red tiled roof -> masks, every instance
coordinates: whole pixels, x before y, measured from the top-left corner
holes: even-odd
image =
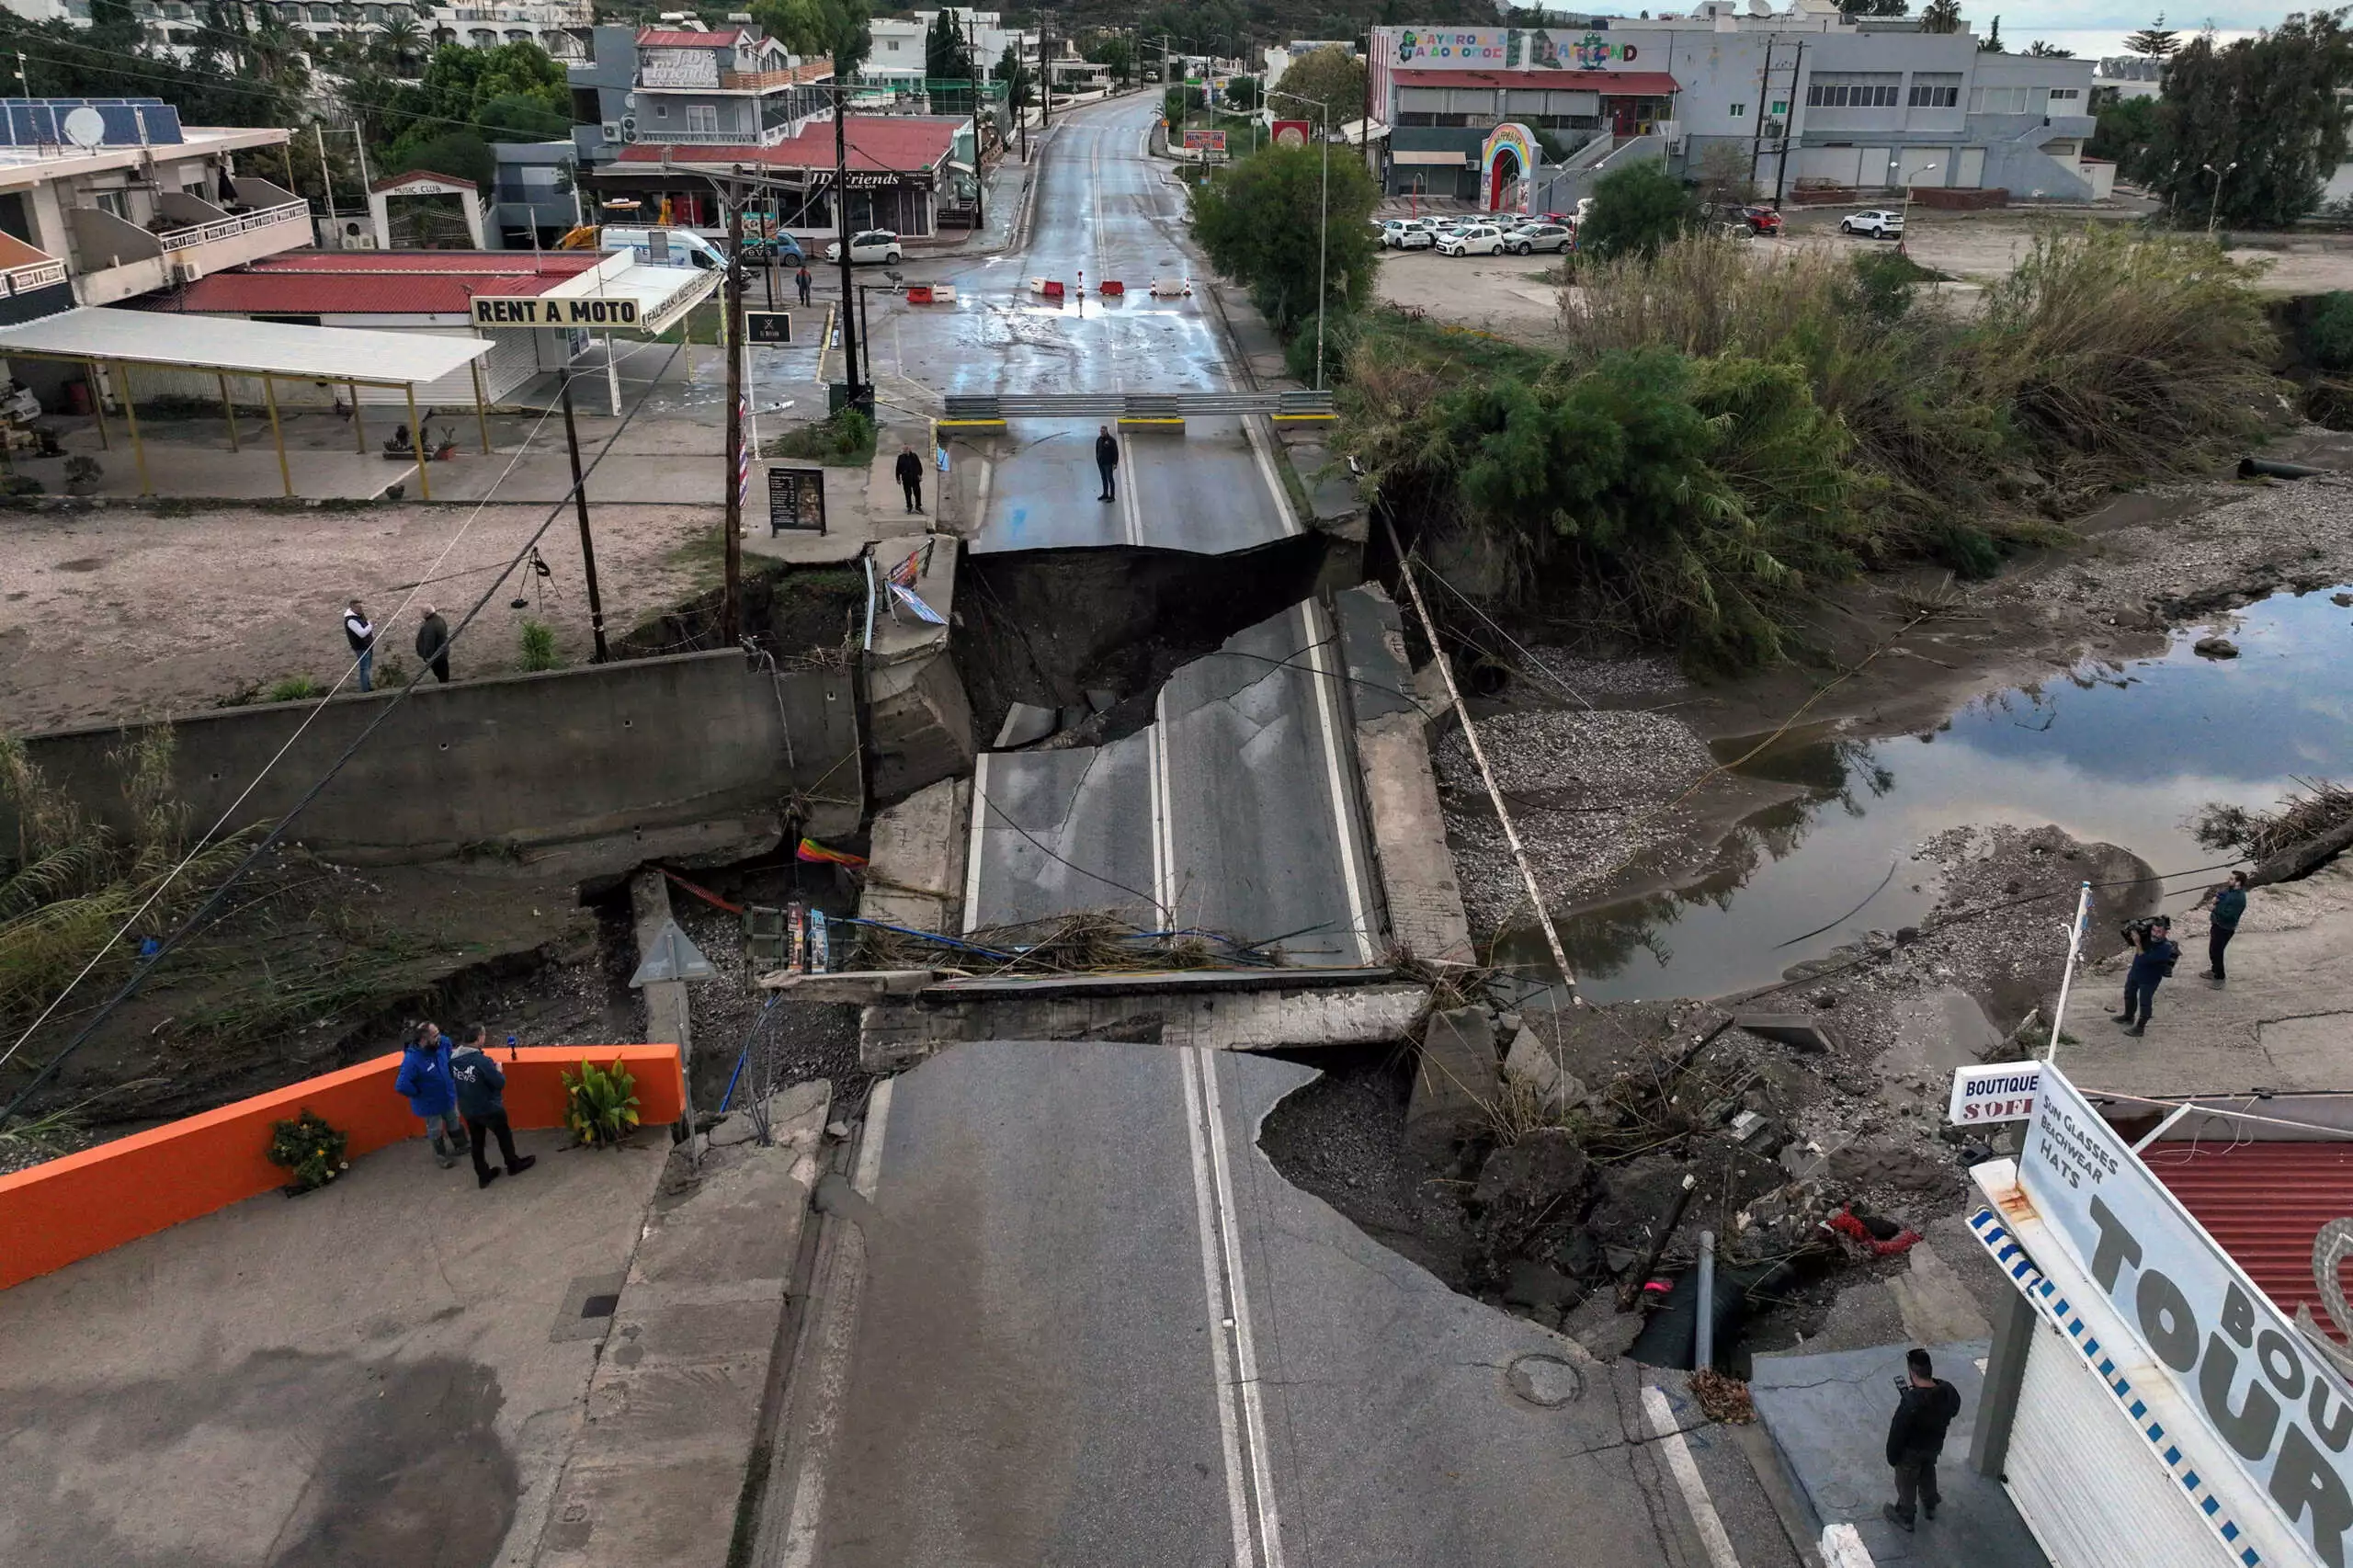
[[[649,29],[642,30],[635,40],[640,47],[734,48],[742,36],[740,32],[730,31],[726,32]]]
[[[56,259],[28,244],[5,233],[0,233],[0,271],[12,270],[18,267],[38,265]]]
[[[2256,1142],[2234,1145],[2224,1142],[2159,1142],[2144,1151],[2141,1158],[2281,1312],[2292,1315],[2299,1305],[2310,1306],[2324,1327],[2330,1323],[2313,1278],[2313,1244],[2317,1231],[2332,1220],[2353,1214],[2353,1142]]]
[[[1454,70],[1420,70],[1405,67],[1392,69],[1392,81],[1396,87],[1507,88],[1597,91],[1606,96],[1665,97],[1679,92],[1679,85],[1668,72],[1582,71],[1529,68],[1506,71]]]
[[[536,270],[529,253],[297,253],[204,278],[185,287],[176,298],[162,295],[153,308],[188,313],[255,314],[469,314],[475,295],[538,295],[579,275],[601,259],[596,253],[570,252],[541,255]]]
[[[860,172],[921,172],[935,169],[947,158],[959,130],[970,123],[967,119],[935,117],[851,116],[847,128],[847,167]],[[670,161],[681,165],[725,165],[742,164],[783,168],[831,168],[835,165],[833,123],[827,119],[814,122],[798,136],[767,148],[745,145],[671,145]],[[660,164],[665,148],[659,143],[642,142],[622,147],[619,161],[627,164]]]

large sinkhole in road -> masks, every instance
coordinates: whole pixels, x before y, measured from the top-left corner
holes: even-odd
[[[1223,555],[1120,546],[967,555],[961,564],[957,616],[949,648],[972,704],[975,737],[986,745],[1015,702],[1062,710],[1115,709],[1089,739],[1112,740],[1150,722],[1153,695],[1175,669],[1214,651],[1233,635],[1313,594],[1326,554],[1321,536],[1300,535]]]

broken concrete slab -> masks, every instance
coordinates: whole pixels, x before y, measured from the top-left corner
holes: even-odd
[[[651,1041],[678,1044],[688,1083],[693,1083],[693,1061],[687,983],[676,979],[652,982],[640,988],[646,1013],[645,1038]],[[666,928],[675,926],[665,876],[657,869],[646,866],[631,877],[630,888],[636,944],[641,962],[651,954]]]
[[[930,784],[901,802],[876,814],[872,824],[868,872],[860,896],[858,914],[865,918],[940,934],[961,931],[969,837],[972,780],[955,778]]]
[[[1518,1080],[1533,1091],[1546,1110],[1558,1114],[1584,1101],[1588,1092],[1587,1085],[1574,1074],[1564,1071],[1553,1049],[1540,1040],[1532,1028],[1524,1024],[1515,1035],[1503,1064],[1506,1076]]]
[[[878,801],[902,800],[926,785],[964,773],[971,767],[976,749],[969,698],[943,641],[926,656],[894,663],[870,665],[868,678],[868,711],[873,792]]]
[[[1009,749],[1026,745],[1043,739],[1053,733],[1060,721],[1059,710],[1016,700],[1011,703],[994,744],[995,749]]]
[[[1418,719],[1424,707],[1414,691],[1400,608],[1378,583],[1368,583],[1334,596],[1335,611],[1350,684],[1348,699],[1358,724],[1388,715],[1410,712]]]
[[[1460,885],[1446,841],[1444,822],[1423,722],[1415,711],[1393,711],[1357,724],[1356,735],[1374,863],[1381,879],[1394,943],[1406,956],[1434,964],[1468,966],[1476,960]]]
[[[1918,1344],[1991,1338],[1992,1327],[1976,1301],[1952,1267],[1928,1241],[1923,1240],[1906,1252],[1907,1270],[1888,1279],[1907,1337]]]
[[[786,1300],[818,1170],[831,1090],[820,1080],[772,1096],[774,1145],[743,1142],[692,1158],[687,1146],[675,1153],[615,1306],[612,1327],[587,1393],[585,1421],[561,1478],[532,1562],[535,1568],[702,1568],[724,1561],[750,1468],[767,1440],[764,1408]]]
[[[1736,1012],[1731,1020],[1735,1027],[1808,1052],[1818,1053],[1836,1049],[1838,1038],[1826,1022],[1813,1015]]]
[[[1499,1069],[1489,1015],[1480,1007],[1461,1007],[1432,1015],[1425,1032],[1406,1113],[1404,1137],[1407,1146],[1436,1161],[1450,1154],[1459,1142],[1485,1124],[1500,1086]]]
[[[1110,1040],[1237,1051],[1378,1044],[1406,1040],[1427,1003],[1427,990],[1413,984],[1372,984],[1357,986],[1303,986],[1287,990],[1097,995],[1003,995],[959,1000],[884,1001],[867,1007],[861,1016],[860,1060],[867,1072],[899,1071],[952,1044],[991,1039]]]
[[[862,1004],[880,1000],[885,996],[914,995],[937,980],[937,971],[910,969],[893,970],[845,971],[813,974],[789,971],[773,971],[760,975],[756,983],[764,990],[793,993],[792,1001],[835,1004]]]
[[[805,1124],[811,1112],[825,1110],[830,1097],[829,1085],[822,1079],[789,1086],[770,1096],[764,1112],[773,1138],[783,1139]],[[748,1108],[733,1110],[708,1131],[708,1148],[725,1148],[757,1141],[759,1120]]]

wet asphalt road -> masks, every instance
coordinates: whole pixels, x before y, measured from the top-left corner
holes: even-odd
[[[840,1422],[809,1457],[823,1467],[807,1532],[787,1541],[780,1561],[835,1568],[941,1568],[975,1564],[1142,1568],[1409,1568],[1431,1565],[1778,1568],[1796,1563],[1737,1455],[1715,1433],[1692,1433],[1692,1460],[1732,1538],[1731,1565],[1700,1541],[1645,1410],[1637,1369],[1569,1366],[1557,1336],[1454,1293],[1282,1179],[1255,1147],[1259,1119],[1313,1070],[1262,1058],[1118,1044],[995,1041],[960,1046],[899,1077],[870,1115],[860,1219],[866,1269],[856,1339],[838,1365],[797,1373],[835,1380]]]

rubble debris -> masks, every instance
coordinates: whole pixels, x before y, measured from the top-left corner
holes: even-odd
[[[1756,1415],[1747,1383],[1711,1368],[1703,1368],[1693,1372],[1688,1384],[1691,1393],[1705,1415],[1716,1422],[1745,1425],[1755,1422]]]
[[[1586,1100],[1588,1090],[1583,1079],[1564,1070],[1553,1049],[1540,1041],[1532,1028],[1522,1023],[1516,1031],[1503,1065],[1506,1079],[1524,1086],[1542,1113],[1557,1118]]]
[[[994,744],[995,749],[1012,749],[1030,744],[1053,733],[1062,719],[1058,709],[1015,701],[1010,703]]]
[[[1824,1052],[1836,1049],[1836,1037],[1825,1023],[1803,1015],[1742,1012],[1734,1014],[1732,1023],[1735,1027],[1808,1052]]]
[[[1490,1016],[1483,1007],[1467,1006],[1432,1014],[1427,1025],[1405,1119],[1404,1137],[1408,1147],[1439,1164],[1449,1160],[1462,1142],[1485,1127],[1500,1085]]]

